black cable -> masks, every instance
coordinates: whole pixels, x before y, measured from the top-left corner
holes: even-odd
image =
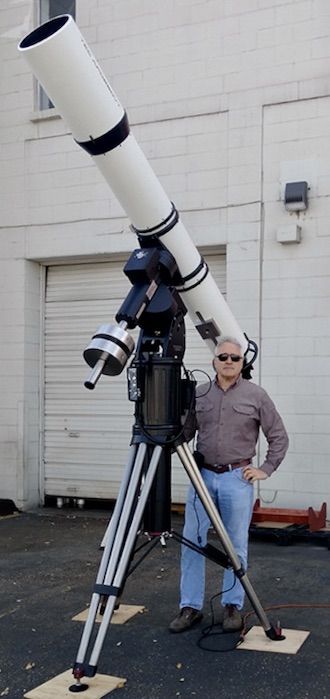
[[[227,643],[232,637],[232,632],[227,632],[223,630],[222,626],[222,622],[215,623],[215,616],[213,606],[213,600],[214,600],[224,593],[229,591],[233,589],[236,583],[236,578],[235,578],[232,586],[226,590],[216,594],[210,599],[211,617],[211,623],[203,629],[199,638],[197,642],[197,646],[203,650],[209,652],[220,653],[229,652],[235,650],[237,646],[237,641],[235,640],[234,644],[229,647],[225,648],[213,648],[204,646],[204,642],[208,639],[220,636],[227,638]],[[221,627],[219,631],[214,631],[217,627]]]
[[[209,637],[220,636],[232,637],[231,634],[222,630],[213,632],[212,629],[222,625],[214,623],[214,613],[212,603],[213,600],[222,593],[219,593],[211,598],[210,603],[212,616],[211,620],[211,624],[203,629],[201,636],[197,642],[197,645],[203,650],[210,652],[228,652],[234,650],[244,642],[244,638],[247,632],[246,626],[247,618],[256,614],[255,610],[252,610],[243,615],[243,627],[241,631],[233,633],[239,633],[239,638],[235,641],[235,645],[232,647],[221,649],[206,648],[202,646],[203,641]],[[330,609],[330,604],[289,604],[272,605],[263,609],[267,611],[283,609]]]
[[[199,397],[203,397],[211,390],[212,382],[213,381],[207,372],[201,369],[195,369],[190,371],[190,373],[194,378],[194,374],[198,372],[202,373],[203,374],[207,377],[208,381],[208,388],[206,392],[202,394],[199,395]]]

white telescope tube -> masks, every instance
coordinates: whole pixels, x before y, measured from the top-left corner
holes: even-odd
[[[155,236],[174,257],[184,283],[178,290],[193,322],[213,353],[214,345],[221,336],[227,335],[236,338],[247,352],[248,342],[216,284],[205,263],[180,220],[178,213],[163,189],[131,132],[125,111],[111,87],[73,19],[70,15],[60,15],[35,29],[22,40],[18,47],[36,77],[63,118],[78,144],[89,153],[125,211],[141,241],[145,237]]]

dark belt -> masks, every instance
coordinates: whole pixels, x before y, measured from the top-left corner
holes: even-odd
[[[216,464],[212,465],[204,463],[203,468],[219,474],[237,469],[238,468],[246,466],[250,464],[251,463],[251,459],[246,459],[239,462],[224,465],[222,464]]]

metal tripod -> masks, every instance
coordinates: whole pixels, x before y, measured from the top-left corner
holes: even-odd
[[[154,446],[152,456],[146,472],[144,474],[144,467],[147,445],[141,443],[131,447],[122,483],[107,533],[102,558],[92,596],[88,614],[73,670],[77,682],[75,691],[79,691],[77,687],[87,688],[79,682],[83,676],[92,677],[96,674],[98,660],[114,609],[118,595],[121,591],[149,495],[155,478],[158,465],[162,455],[163,446]],[[270,623],[231,543],[218,512],[208,492],[194,458],[187,444],[184,442],[176,447],[176,452],[203,504],[213,527],[232,565],[233,571],[243,587],[252,605],[267,636],[275,641],[280,637]],[[107,600],[88,663],[86,658],[97,612],[101,601],[105,596]],[[139,491],[141,480],[144,480]]]
[[[135,401],[135,421],[131,446],[116,504],[105,536],[103,553],[73,671],[76,684],[69,687],[70,691],[82,691],[89,686],[80,682],[84,676],[92,677],[96,674],[98,661],[117,599],[123,588],[142,521],[144,531],[157,535],[170,532],[171,497],[170,484],[171,453],[176,452],[207,513],[224,551],[218,561],[225,567],[230,567],[242,585],[268,637],[278,641],[282,637],[270,624],[227,534],[219,514],[206,487],[193,455],[184,439],[183,416],[193,405],[195,381],[182,377],[182,363],[185,347],[184,307],[174,289],[168,286],[168,279],[175,275],[175,266],[168,255],[158,248],[145,251],[128,263],[129,275],[135,285],[116,317],[119,326],[102,326],[84,355],[94,370],[85,386],[92,389],[102,373],[119,373],[125,360],[124,354],[130,344],[128,334],[122,324],[133,327],[138,317],[141,331],[135,357],[128,371],[129,387],[129,399]],[[92,638],[96,616],[100,608],[102,613],[102,619],[93,644]],[[201,554],[208,555],[205,550],[200,549]],[[164,275],[167,283],[162,282]]]

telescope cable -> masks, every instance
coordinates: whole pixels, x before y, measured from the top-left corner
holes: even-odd
[[[214,612],[212,602],[221,592],[211,598],[210,602],[212,618],[210,624],[202,630],[202,633],[196,644],[203,650],[210,652],[227,652],[235,650],[243,643],[247,632],[247,619],[256,613],[254,610],[247,612],[243,617],[243,627],[240,632],[238,640],[230,647],[226,648],[214,648],[206,647],[202,644],[205,639],[217,636],[230,637],[232,638],[232,634],[235,633],[235,638],[238,632],[225,633],[222,629],[218,631],[213,631],[214,628],[223,626],[221,623],[214,623]],[[330,604],[298,604],[288,603],[290,604],[273,605],[264,608],[265,612],[276,610],[285,609],[330,609]]]

